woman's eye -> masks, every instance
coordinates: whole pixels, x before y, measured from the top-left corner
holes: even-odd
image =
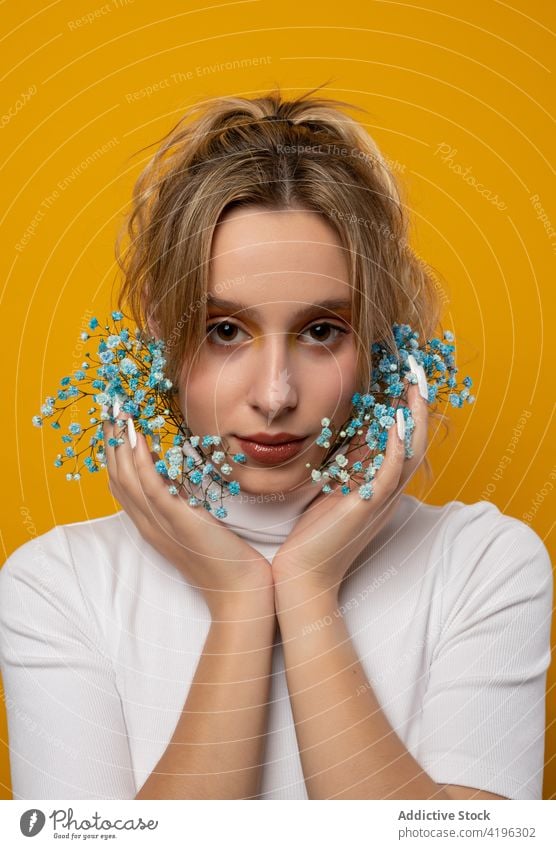
[[[316,342],[324,345],[338,341],[339,338],[348,332],[344,329],[339,327],[328,322],[319,322],[312,325],[306,332],[316,332]],[[331,339],[329,331],[334,331],[335,334]]]
[[[207,335],[211,343],[217,345],[225,347],[229,347],[232,342],[238,341],[233,334],[237,331],[242,332],[240,328],[236,325],[229,321],[221,321],[207,326]],[[221,341],[215,341],[218,337]]]

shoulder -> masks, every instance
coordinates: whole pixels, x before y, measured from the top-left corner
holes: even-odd
[[[127,535],[122,532],[122,512],[81,522],[57,525],[46,532],[29,539],[10,554],[0,570],[0,622],[4,622],[26,608],[41,609],[46,613],[55,609],[77,609],[83,602],[83,588],[88,576],[95,575],[98,587],[102,585],[102,564],[113,562],[111,554]],[[131,521],[124,520],[126,530],[130,530]]]
[[[402,526],[406,533],[406,544],[409,551],[425,551],[426,568],[443,597],[443,607],[462,608],[465,604],[478,606],[489,600],[498,599],[499,605],[512,599],[516,601],[536,598],[543,609],[552,609],[554,576],[550,556],[544,541],[536,531],[522,520],[504,513],[494,504],[488,501],[469,503],[453,500],[441,505],[432,505],[422,502],[413,496],[404,496],[396,523],[396,533]]]
[[[479,556],[496,543],[499,552],[512,543],[516,546],[516,553],[524,557],[536,558],[552,571],[548,551],[540,535],[527,524],[519,519],[504,513],[493,503],[486,501],[467,503],[456,500],[449,501],[442,505],[430,505],[412,496],[404,496],[403,518],[410,521],[417,528],[435,530],[441,539],[444,554],[449,558],[460,559],[471,554]]]
[[[542,542],[540,538],[532,528],[524,522],[510,515],[504,513],[493,503],[489,501],[480,501],[468,503],[457,500],[452,500],[440,505],[435,505],[424,502],[413,496],[405,494],[401,498],[403,518],[415,519],[417,523],[433,524],[445,534],[452,535],[472,527],[475,531],[480,527],[493,525],[498,529],[503,527],[507,529],[511,527],[517,531],[521,531],[531,539],[535,537]]]
[[[57,525],[42,534],[34,536],[19,546],[9,555],[0,571],[4,576],[4,584],[10,576],[34,573],[38,575],[48,573],[54,567],[61,572],[70,571],[74,552],[79,550],[79,554],[92,553],[95,548],[101,548],[108,551],[115,546],[122,537],[122,527],[129,529],[131,524],[123,511],[112,515],[84,521]]]
[[[24,592],[33,586],[44,587],[57,581],[68,581],[72,571],[71,559],[63,526],[56,526],[46,532],[31,538],[20,545],[8,556],[0,571],[0,608],[6,608],[16,592]]]
[[[449,539],[459,534],[469,536],[471,531],[476,532],[480,526],[488,526],[493,523],[499,526],[505,523],[513,523],[528,528],[524,523],[504,514],[493,503],[486,501],[467,503],[457,500],[452,500],[440,505],[429,504],[411,495],[403,494],[400,500],[400,505],[396,515],[395,523],[397,527],[402,526],[406,528],[409,533],[418,536],[428,535],[435,538],[440,537]]]
[[[469,558],[474,563],[488,563],[492,571],[498,566],[507,570],[509,565],[513,563],[516,575],[526,569],[531,578],[534,572],[542,579],[549,579],[552,575],[552,566],[548,550],[539,534],[529,525],[517,518],[502,512],[496,505],[486,501],[481,501],[471,504],[464,504],[460,502],[450,502],[449,507],[454,506],[447,514],[444,537],[445,554],[459,564],[465,558]]]
[[[436,565],[441,569],[445,610],[450,607],[454,610],[482,611],[498,609],[515,603],[536,601],[538,612],[549,616],[552,608],[554,578],[550,555],[542,538],[533,528],[519,519],[504,513],[494,503],[482,501],[466,504],[459,501],[451,501],[440,507],[432,507],[433,512],[438,511],[439,544],[437,550],[440,561]],[[431,507],[425,506],[423,515],[430,515]]]

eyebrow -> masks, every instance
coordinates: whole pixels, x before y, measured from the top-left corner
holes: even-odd
[[[314,304],[311,304],[301,308],[294,313],[293,318],[295,320],[315,311],[317,309],[327,309],[331,311],[351,311],[351,300],[343,298],[330,298]],[[217,307],[230,313],[234,312],[241,311],[249,318],[254,319],[258,316],[259,311],[240,302],[236,302],[215,297],[209,294],[207,298],[209,307]]]

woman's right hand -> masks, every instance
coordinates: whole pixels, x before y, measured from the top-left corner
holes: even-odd
[[[202,591],[213,619],[227,619],[236,615],[245,616],[248,610],[268,610],[274,607],[274,588],[270,563],[262,555],[203,507],[191,507],[184,499],[169,493],[168,482],[154,469],[155,454],[150,452],[145,436],[135,430],[136,446],[131,448],[126,422],[124,428],[105,420],[103,427],[110,490],[135,524],[143,538],[157,550],[185,576],[188,582]],[[124,442],[114,447],[107,444],[111,437],[123,437]],[[118,412],[118,420],[129,418],[128,413]]]

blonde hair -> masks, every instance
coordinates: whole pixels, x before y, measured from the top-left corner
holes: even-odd
[[[131,207],[116,238],[115,254],[123,276],[117,304],[143,331],[167,340],[167,374],[176,385],[186,358],[192,363],[206,334],[208,278],[214,229],[226,210],[250,204],[270,209],[306,208],[323,216],[338,234],[347,257],[352,288],[352,320],[357,348],[357,379],[363,391],[369,386],[372,366],[371,344],[378,340],[393,354],[397,352],[391,324],[406,323],[419,332],[419,343],[433,336],[439,322],[441,305],[434,273],[412,250],[408,237],[409,224],[400,186],[374,139],[340,107],[361,109],[351,104],[323,97],[311,98],[317,88],[295,99],[285,100],[278,89],[253,99],[228,95],[194,104],[159,142],[155,153],[139,175],[134,187]],[[122,246],[125,237],[130,240],[124,252]],[[429,478],[431,468],[424,460]]]

